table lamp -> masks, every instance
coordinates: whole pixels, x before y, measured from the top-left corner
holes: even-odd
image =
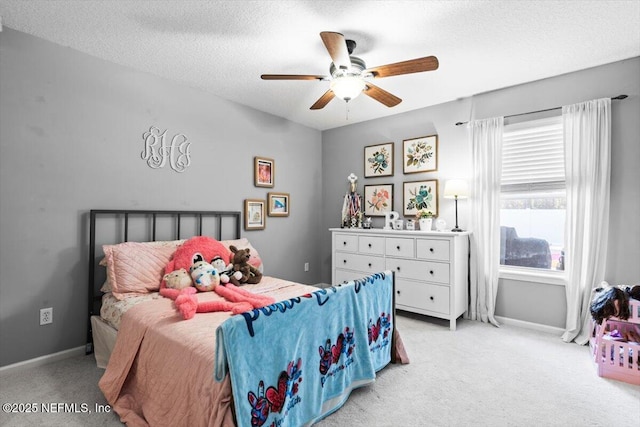
[[[454,179],[446,181],[444,191],[444,198],[451,199],[455,199],[455,212],[456,218],[455,227],[450,231],[455,232],[459,232],[463,231],[458,225],[458,199],[464,199],[468,198],[468,190],[467,181],[460,179]]]

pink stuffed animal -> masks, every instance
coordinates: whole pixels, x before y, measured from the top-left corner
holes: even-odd
[[[188,287],[180,290],[167,288],[163,282],[160,289],[160,294],[175,301],[176,308],[180,311],[184,319],[192,319],[197,312],[231,311],[236,314],[273,304],[275,300],[270,297],[258,295],[237,287],[230,283],[225,286],[213,286],[212,290],[227,300],[225,301],[211,301],[199,302],[196,295],[197,291],[195,287]],[[218,257],[230,260],[231,252],[217,240],[206,236],[197,236],[186,241],[178,248],[165,268],[165,275],[182,268],[189,271],[194,264],[202,262],[209,263]]]

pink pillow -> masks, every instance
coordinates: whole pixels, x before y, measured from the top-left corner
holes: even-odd
[[[127,294],[133,293],[142,294],[158,291],[164,273],[164,269],[177,247],[185,241],[183,240],[163,242],[128,242],[115,245],[103,245],[107,271],[107,280],[115,298],[122,299]]]

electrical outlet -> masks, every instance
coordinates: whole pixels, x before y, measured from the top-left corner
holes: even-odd
[[[307,272],[309,271],[309,262],[305,262],[304,267],[304,271]]]
[[[52,324],[53,320],[53,307],[48,307],[50,308],[46,308],[40,309],[40,325]]]

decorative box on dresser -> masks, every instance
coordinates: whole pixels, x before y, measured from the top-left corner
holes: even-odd
[[[396,308],[403,310],[449,320],[451,330],[456,330],[456,319],[466,311],[468,290],[469,232],[449,232],[367,229],[352,229],[332,228],[332,283],[337,284],[389,269],[395,273]]]

